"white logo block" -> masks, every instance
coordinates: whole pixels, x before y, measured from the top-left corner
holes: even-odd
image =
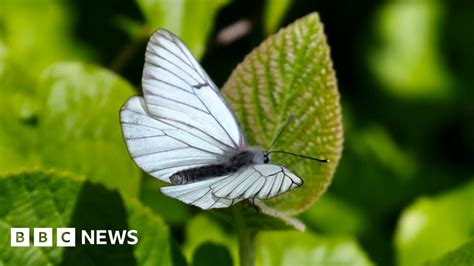
[[[10,229],[11,243],[11,247],[27,247],[30,245],[30,241],[29,228],[12,228]]]
[[[34,246],[43,247],[52,247],[53,243],[53,233],[52,228],[34,228]]]
[[[57,228],[56,233],[56,245],[59,247],[74,247],[75,245],[76,238],[75,237],[75,228]]]

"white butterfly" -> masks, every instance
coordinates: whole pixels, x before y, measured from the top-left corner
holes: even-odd
[[[162,193],[168,196],[204,209],[228,207],[245,199],[268,199],[303,185],[303,180],[281,165],[269,164],[269,152],[264,152],[261,148],[247,146],[241,130],[234,115],[217,88],[184,44],[173,34],[161,28],[153,34],[147,46],[142,81],[142,85],[144,97],[135,96],[130,98],[121,109],[120,116],[123,133],[129,152],[137,165],[152,176],[175,185],[161,188]]]

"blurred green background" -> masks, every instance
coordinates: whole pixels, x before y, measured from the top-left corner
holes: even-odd
[[[355,250],[377,265],[415,265],[439,259],[454,251],[473,250],[474,216],[474,2],[466,0],[334,1],[276,1],[224,0],[136,1],[4,0],[1,7],[0,28],[0,85],[0,174],[37,167],[62,169],[82,175],[93,173],[97,180],[113,175],[116,179],[107,181],[126,195],[136,196],[169,226],[173,241],[189,260],[198,242],[210,240],[223,245],[203,244],[199,249],[219,250],[234,240],[219,236],[223,232],[215,232],[213,221],[199,214],[198,210],[161,196],[158,182],[139,172],[123,149],[119,125],[104,118],[116,114],[127,96],[140,93],[140,82],[147,36],[158,27],[170,29],[187,43],[218,86],[222,86],[234,68],[250,51],[278,29],[311,12],[319,12],[324,27],[337,76],[343,111],[345,144],[342,158],[330,188],[311,208],[298,217],[307,225],[305,237],[314,242],[343,238],[358,246]],[[264,236],[270,241],[294,241],[289,237],[276,234]],[[210,231],[201,236],[191,229],[205,225]],[[224,37],[232,24],[237,31],[230,40]],[[61,94],[60,87],[71,87],[68,95]],[[203,258],[195,254],[195,264]],[[466,260],[452,264],[464,265]],[[102,83],[95,82],[99,75]],[[341,251],[338,256],[348,255]]]

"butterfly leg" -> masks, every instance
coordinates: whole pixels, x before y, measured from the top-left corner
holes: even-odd
[[[249,199],[249,200],[252,206],[256,211],[258,213],[260,212],[260,208],[256,205],[255,200],[255,198],[253,198]]]

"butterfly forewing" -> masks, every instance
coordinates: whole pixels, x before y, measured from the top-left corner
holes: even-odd
[[[181,170],[211,164],[218,160],[229,150],[237,149],[243,145],[239,127],[232,113],[215,86],[185,46],[176,36],[165,30],[159,30],[153,34],[148,44],[142,81],[144,99],[140,97],[133,97],[126,102],[121,111],[121,119],[123,132],[129,152],[138,166],[153,176],[167,182],[172,174]]]
[[[231,148],[238,148],[244,143],[240,143],[243,139],[237,121],[216,87],[182,42],[175,36],[166,30],[158,30],[151,38],[146,50],[142,83],[145,100],[148,110],[158,119],[176,122],[178,127],[191,127],[208,135]]]
[[[199,138],[178,128],[154,118],[146,110],[145,101],[140,97],[136,96],[129,99],[122,108],[121,113],[121,119],[122,129],[129,152],[138,166],[151,175],[164,181],[169,182],[169,176],[173,173],[180,170],[207,164],[211,163],[219,159],[222,155],[222,150],[215,146],[206,142]]]

